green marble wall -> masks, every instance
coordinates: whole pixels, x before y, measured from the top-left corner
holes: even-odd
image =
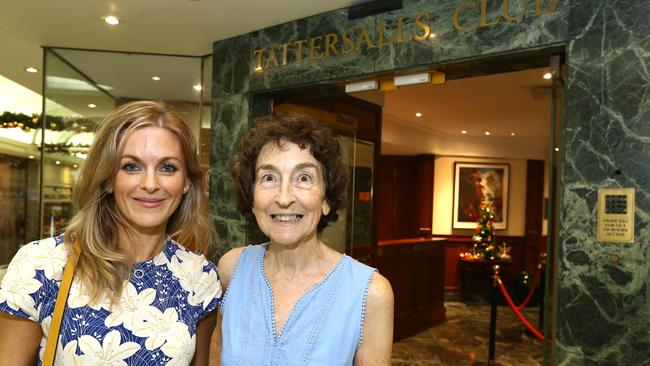
[[[567,49],[567,82],[565,124],[565,161],[561,202],[560,255],[558,299],[558,344],[555,363],[571,365],[647,365],[650,361],[650,213],[650,167],[650,27],[650,1],[597,1],[575,0],[570,2],[569,19],[569,41]],[[596,242],[597,190],[602,187],[636,187],[635,240],[634,244],[609,244]]]

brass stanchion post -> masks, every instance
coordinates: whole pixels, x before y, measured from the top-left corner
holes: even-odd
[[[498,285],[500,265],[492,265],[493,275],[493,283],[491,297],[490,329],[489,332],[489,346],[488,365],[494,365],[495,349],[496,322],[497,312],[498,290]]]

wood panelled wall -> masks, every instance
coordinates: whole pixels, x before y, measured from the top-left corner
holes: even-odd
[[[376,230],[378,241],[387,240],[430,236],[432,215],[433,199],[434,155],[422,155],[420,156],[381,156],[377,186],[378,225]],[[512,265],[510,270],[515,275],[522,271],[534,272],[539,261],[540,253],[545,253],[546,236],[542,235],[542,220],[544,216],[544,160],[527,160],[525,236],[499,236],[497,231],[497,243],[506,243],[511,249]],[[472,248],[471,234],[465,235],[435,235],[448,239],[444,255],[444,287],[446,292],[460,291],[458,267],[459,254]]]
[[[382,155],[380,159],[377,187],[378,224],[377,229],[377,237],[378,241],[425,236],[430,236],[431,230],[433,199],[434,155],[400,156]]]

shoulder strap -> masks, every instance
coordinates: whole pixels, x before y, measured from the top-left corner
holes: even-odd
[[[64,271],[58,294],[56,300],[45,348],[43,358],[42,366],[52,366],[54,363],[54,359],[57,347],[59,335],[63,314],[74,275],[77,263],[81,253],[81,246],[78,240],[75,241],[73,253],[69,255]]]

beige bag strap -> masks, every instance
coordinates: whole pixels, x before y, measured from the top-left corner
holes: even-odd
[[[43,366],[52,366],[54,363],[54,359],[57,347],[61,323],[69,292],[71,286],[75,271],[81,252],[81,246],[78,240],[75,241],[73,253],[69,255],[64,271],[58,294],[56,299],[55,306],[49,330],[43,357]]]

